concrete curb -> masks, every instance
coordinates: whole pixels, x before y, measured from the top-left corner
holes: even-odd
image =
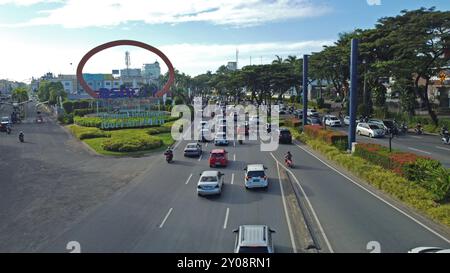
[[[319,253],[320,247],[314,237],[313,233],[312,222],[308,212],[305,205],[301,200],[301,195],[296,186],[292,181],[287,171],[280,167],[280,176],[283,181],[286,201],[290,216],[292,216],[291,221],[292,219],[294,237],[297,242],[297,249],[304,253]]]

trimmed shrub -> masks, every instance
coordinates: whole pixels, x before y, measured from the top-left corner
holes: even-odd
[[[285,126],[297,128],[301,125],[301,123],[300,119],[296,118],[289,118],[285,119],[283,123],[284,125]]]
[[[102,120],[100,119],[102,118],[94,117],[83,117],[75,116],[74,119],[74,123],[80,126],[87,127],[95,127],[100,128]]]
[[[159,126],[161,127],[150,128],[146,130],[146,133],[150,135],[154,135],[164,133],[171,132],[171,127],[163,126]]]
[[[68,127],[74,136],[81,140],[90,138],[109,137],[112,135],[108,132],[105,132],[97,128],[87,127],[81,127],[77,125],[72,125]]]
[[[66,114],[71,114],[74,108],[73,107],[73,101],[71,101],[67,100],[62,103],[62,105],[64,110]]]
[[[104,140],[102,144],[102,148],[109,151],[122,152],[130,152],[143,151],[158,148],[163,145],[163,141],[159,138],[150,136],[150,135],[144,133],[142,134],[137,134],[134,136],[123,137],[121,136],[115,136],[109,139]]]
[[[58,117],[58,121],[62,124],[72,124],[74,122],[73,118],[73,114],[66,114],[66,113]]]
[[[374,144],[359,143],[356,146],[354,155],[365,159],[374,164],[381,166],[394,172],[419,185],[434,195],[432,199],[438,201],[450,197],[450,171],[442,166],[442,165],[439,161],[424,157],[411,153],[394,151],[390,153],[388,149],[382,145]]]
[[[321,126],[313,125],[308,125],[304,126],[304,133],[308,136],[312,138],[321,140],[334,146],[340,149],[345,150],[348,146],[348,140],[347,135],[341,132],[325,129]]]

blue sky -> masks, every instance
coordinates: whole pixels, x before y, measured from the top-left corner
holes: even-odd
[[[219,65],[235,59],[235,49],[239,50],[239,66],[248,65],[252,56],[252,63],[269,63],[278,55],[284,57],[309,53],[335,41],[340,32],[350,31],[356,28],[371,28],[380,17],[397,15],[401,10],[435,6],[438,10],[450,10],[450,1],[438,0],[239,0],[222,1],[218,0],[167,0],[163,1],[133,0],[123,1],[97,0],[93,1],[77,0],[0,0],[0,31],[2,35],[0,46],[0,59],[4,65],[0,65],[0,77],[23,81],[33,77],[37,77],[48,71],[55,73],[73,74],[75,66],[84,54],[93,47],[102,43],[118,39],[132,39],[148,43],[161,49],[169,58],[177,69],[191,75],[196,75],[210,70],[215,71]],[[155,55],[136,48],[117,47],[100,53],[91,59],[84,71],[108,73],[111,69],[123,67],[123,56],[126,49],[131,52],[132,66],[139,67],[146,62],[152,62],[156,59]]]

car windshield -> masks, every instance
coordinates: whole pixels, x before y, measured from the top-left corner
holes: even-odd
[[[203,182],[217,182],[217,177],[215,176],[202,176],[200,181]]]
[[[329,119],[336,121],[334,120],[338,120],[338,118],[336,117],[332,117]]]
[[[268,253],[268,248],[266,247],[240,247],[239,249],[239,253]]]
[[[376,125],[372,124],[369,125],[370,129],[380,129],[380,127]]]
[[[224,156],[224,154],[222,153],[213,153],[212,152],[211,157],[216,158],[223,158]]]
[[[263,177],[265,176],[265,172],[263,171],[249,171],[247,174],[247,176],[252,177]]]
[[[186,148],[191,149],[196,149],[197,147],[197,145],[193,144],[189,145],[188,144]]]
[[[280,130],[280,134],[284,136],[288,136],[291,135],[290,131],[285,130],[282,130],[281,132]]]

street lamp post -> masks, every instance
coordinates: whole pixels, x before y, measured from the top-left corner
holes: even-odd
[[[364,66],[364,72],[363,89],[363,96],[364,112],[364,116],[368,116],[368,103],[366,87],[366,79],[367,69],[366,60],[364,59],[363,58],[362,63]]]

